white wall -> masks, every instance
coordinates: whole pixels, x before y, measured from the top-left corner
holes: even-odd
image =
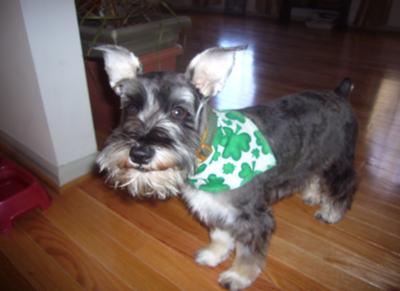
[[[44,110],[38,83],[26,33],[25,26],[21,10],[18,1],[5,1],[0,3],[0,38],[1,48],[0,61],[1,65],[0,82],[1,93],[0,102],[0,130],[11,138],[16,140],[23,145],[30,145],[30,149],[42,158],[51,163],[56,163],[56,157],[52,143]]]
[[[87,172],[92,163],[97,150],[95,140],[88,94],[75,12],[74,1],[56,0],[16,0],[12,1],[0,1],[0,42],[2,47],[0,81],[1,92],[0,103],[0,135],[13,145],[17,147],[61,185]]]

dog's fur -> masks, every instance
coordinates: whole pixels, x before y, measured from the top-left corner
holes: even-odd
[[[232,267],[220,275],[219,281],[222,286],[232,290],[242,289],[250,285],[262,271],[268,247],[268,241],[275,227],[271,205],[295,191],[301,191],[305,203],[321,205],[315,217],[324,223],[337,223],[350,207],[355,189],[355,174],[353,163],[357,132],[357,121],[346,98],[352,87],[350,80],[346,79],[333,91],[305,92],[284,97],[267,104],[239,110],[255,123],[268,139],[277,160],[275,167],[257,176],[250,182],[237,189],[226,192],[208,193],[194,188],[186,182],[188,175],[194,172],[197,164],[196,151],[199,147],[203,133],[207,128],[207,101],[221,90],[233,66],[236,52],[244,47],[207,49],[192,60],[185,74],[163,72],[142,74],[140,64],[134,54],[123,48],[115,46],[100,46],[99,50],[103,51],[106,69],[110,79],[110,84],[121,98],[121,122],[109,138],[97,161],[102,170],[106,170],[109,179],[115,186],[124,187],[134,196],[152,196],[164,198],[181,193],[189,208],[210,230],[211,244],[197,252],[196,262],[202,265],[215,266],[226,259],[235,247],[236,255]]]

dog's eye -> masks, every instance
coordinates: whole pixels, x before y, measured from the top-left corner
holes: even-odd
[[[127,112],[130,114],[134,114],[138,113],[139,110],[137,105],[135,104],[131,104],[127,106]]]
[[[181,107],[179,106],[175,107],[174,107],[171,112],[171,117],[178,120],[183,120],[187,115],[187,111]]]

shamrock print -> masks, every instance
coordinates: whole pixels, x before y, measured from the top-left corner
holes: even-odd
[[[261,132],[258,130],[254,132],[254,136],[256,137],[256,141],[257,145],[261,146],[263,154],[268,154],[272,151],[271,150],[269,146],[268,143]]]
[[[233,134],[233,133],[232,129],[228,128],[224,128],[225,130],[229,132],[230,136],[231,136],[228,143],[226,145],[222,155],[225,159],[230,157],[234,160],[236,161],[240,160],[241,156],[242,156],[242,152],[248,152],[250,149],[250,144],[251,138],[249,134],[247,133],[237,133],[241,130],[241,126],[237,126],[236,133]]]
[[[235,165],[231,163],[226,163],[225,165],[224,163],[223,169],[223,173],[226,174],[231,174],[233,173],[235,169]]]
[[[259,149],[253,149],[255,150],[251,150],[253,151],[251,152],[254,158],[259,158],[260,157],[260,153]]]
[[[212,151],[206,160],[202,161],[193,175],[188,176],[188,181],[196,188],[210,193],[215,192],[227,191],[238,188],[249,182],[257,175],[270,169],[276,165],[276,160],[270,148],[267,140],[252,121],[239,112],[233,112],[215,111],[216,115],[214,131],[211,145]]]
[[[226,191],[230,189],[231,188],[227,185],[223,183],[225,182],[224,178],[218,176],[214,174],[210,174],[205,184],[201,185],[200,185],[199,189],[204,191],[213,192],[217,192]]]
[[[251,167],[248,163],[243,163],[241,166],[241,170],[239,173],[239,177],[243,179],[242,180],[241,185],[242,185],[250,181],[257,175],[261,173],[262,172],[254,170],[255,164],[255,162],[253,162]]]
[[[196,170],[195,174],[201,174],[205,170],[207,166],[204,164],[203,164],[199,166]]]
[[[227,117],[230,119],[238,121],[241,123],[244,123],[245,121],[245,116],[239,112],[235,111],[231,111],[226,114],[226,118]]]

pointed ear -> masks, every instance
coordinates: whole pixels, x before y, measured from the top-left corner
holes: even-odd
[[[206,97],[212,97],[218,94],[222,89],[234,65],[236,51],[246,50],[247,46],[240,46],[228,48],[224,48],[216,47],[208,49],[197,55],[193,58],[188,67],[185,74],[187,78],[191,80],[192,84]]]
[[[101,45],[94,48],[94,49],[102,51],[105,65],[105,69],[108,75],[109,79],[110,86],[116,91],[119,89],[115,87],[118,82],[124,79],[132,79],[136,78],[137,74],[142,73],[142,67],[138,58],[131,52],[125,48],[120,46],[112,45]]]

